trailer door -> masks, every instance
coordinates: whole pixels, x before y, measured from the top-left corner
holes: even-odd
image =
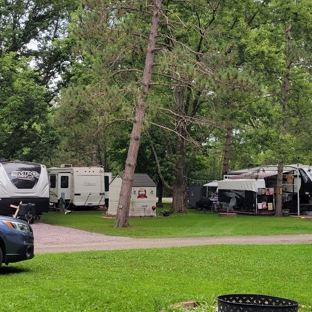
[[[57,174],[50,174],[49,178],[50,184],[49,191],[50,203],[57,204],[58,202],[58,196],[57,191],[58,193],[57,178]]]
[[[65,201],[69,201],[70,200],[71,188],[71,174],[67,173],[59,173],[58,176],[58,196],[59,200],[62,196],[65,200]]]

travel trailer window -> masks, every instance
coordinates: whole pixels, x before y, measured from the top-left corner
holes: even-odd
[[[68,176],[61,176],[61,188],[68,188]]]
[[[52,188],[56,188],[56,176],[55,175],[51,175],[50,178],[50,187]]]

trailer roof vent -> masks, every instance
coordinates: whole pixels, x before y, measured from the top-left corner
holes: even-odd
[[[72,167],[72,164],[61,164],[60,167],[63,168],[68,168]]]

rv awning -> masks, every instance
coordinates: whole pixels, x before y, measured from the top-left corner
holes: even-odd
[[[257,192],[259,188],[265,188],[265,183],[264,179],[228,179],[224,180],[218,181],[218,190],[245,190],[250,191]]]
[[[202,186],[209,187],[218,187],[218,181],[213,181],[208,183],[207,183]]]
[[[237,175],[229,175],[227,176],[231,179],[263,179],[268,177],[277,175],[279,173],[276,171],[266,171],[264,172],[250,172]]]

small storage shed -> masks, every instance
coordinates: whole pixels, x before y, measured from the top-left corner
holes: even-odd
[[[156,185],[152,179],[146,174],[139,173],[135,173],[132,187],[130,205],[129,216],[132,217],[155,216],[155,212],[152,208],[154,205],[156,208]],[[111,181],[110,186],[109,207],[107,211],[107,216],[116,216],[116,211],[117,213],[120,192],[122,181],[123,174],[119,174]]]

